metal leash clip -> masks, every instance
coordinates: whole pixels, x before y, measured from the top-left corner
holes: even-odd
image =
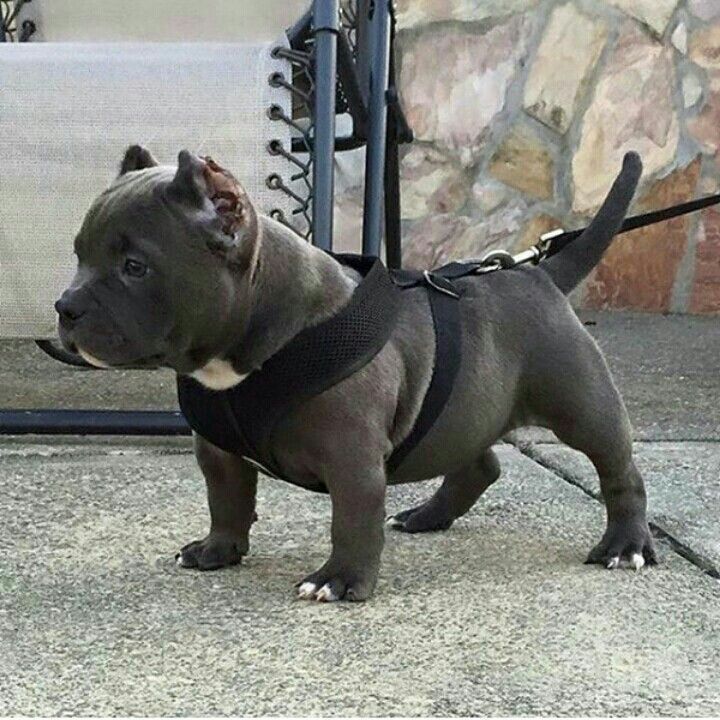
[[[564,229],[558,228],[541,235],[537,243],[528,249],[510,257],[512,264],[502,265],[502,270],[506,267],[512,267],[523,264],[531,263],[536,265],[545,258],[550,248],[552,240],[557,237],[564,234]],[[494,262],[496,254],[500,253],[509,254],[504,251],[496,251],[483,258],[483,262]],[[506,260],[503,262],[510,263],[510,261]]]
[[[508,269],[514,267],[517,263],[516,258],[508,252],[504,250],[495,250],[488,253],[481,259],[480,264],[484,267],[491,267],[496,266],[495,269]]]
[[[537,264],[545,257],[550,248],[551,241],[565,232],[561,227],[541,235],[536,244],[526,250],[514,255],[505,250],[492,250],[480,259],[470,259],[459,261],[476,266],[472,274],[479,274],[512,268],[516,266],[528,263]]]
[[[558,228],[541,235],[536,244],[526,250],[514,255],[505,250],[495,250],[491,251],[481,258],[474,258],[458,261],[462,263],[473,267],[467,274],[477,275],[501,270],[510,269],[519,265],[530,263],[537,265],[545,258],[551,247],[552,240],[564,234],[564,229]],[[427,276],[426,281],[430,282]]]
[[[566,231],[561,228],[557,228],[557,230],[552,230],[540,236],[540,240],[531,247],[518,254],[513,258],[516,265],[523,265],[526,263],[531,263],[536,266],[540,261],[544,259],[550,249],[550,243],[557,237],[559,237]]]
[[[540,250],[541,255],[538,261],[544,259],[550,249],[552,240],[566,233],[563,228],[557,228],[540,236],[540,239],[536,246]]]
[[[515,258],[508,252],[504,250],[493,250],[481,258],[474,258],[464,259],[459,262],[473,267],[468,273],[474,275],[483,274],[499,270],[512,268],[517,264]]]

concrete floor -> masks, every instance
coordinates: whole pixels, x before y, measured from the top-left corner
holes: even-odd
[[[181,545],[206,533],[207,514],[201,477],[185,440],[106,440],[5,438],[0,444],[0,505],[5,531],[0,563],[0,714],[159,715],[245,714],[250,715],[503,715],[546,714],[711,716],[720,714],[720,527],[716,521],[720,498],[720,372],[720,319],[586,314],[592,331],[606,351],[636,426],[638,463],[646,477],[662,565],[636,573],[583,566],[584,555],[602,532],[604,515],[594,476],[583,459],[538,430],[522,433],[498,448],[505,473],[470,513],[447,532],[422,536],[389,535],[375,599],[363,605],[317,605],[293,600],[292,584],[324,560],[329,547],[329,500],[268,479],[263,484],[250,555],[242,566],[207,575],[175,568],[172,556]],[[0,344],[0,404],[5,406],[174,407],[173,377],[166,373],[80,373],[47,361],[27,344]],[[389,491],[388,512],[403,508],[432,492],[432,482]]]

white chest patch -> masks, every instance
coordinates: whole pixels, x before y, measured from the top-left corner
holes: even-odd
[[[191,373],[191,376],[207,388],[214,390],[226,390],[236,385],[244,380],[248,376],[236,373],[231,364],[225,360],[213,359],[201,368]]]

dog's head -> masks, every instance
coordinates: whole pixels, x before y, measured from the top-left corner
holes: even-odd
[[[235,178],[211,159],[198,157],[186,151],[179,152],[177,167],[159,166],[148,151],[135,145],[127,150],[117,180],[92,203],[74,243],[79,266],[70,286],[56,303],[61,341],[69,349],[79,353],[90,363],[101,366],[166,366],[187,374],[225,350],[230,337],[243,329],[260,242],[258,219],[250,200]]]

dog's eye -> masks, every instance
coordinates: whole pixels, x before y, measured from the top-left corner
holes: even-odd
[[[142,277],[147,273],[147,266],[143,263],[137,260],[130,258],[126,258],[123,268],[123,271],[126,275],[137,278]]]

